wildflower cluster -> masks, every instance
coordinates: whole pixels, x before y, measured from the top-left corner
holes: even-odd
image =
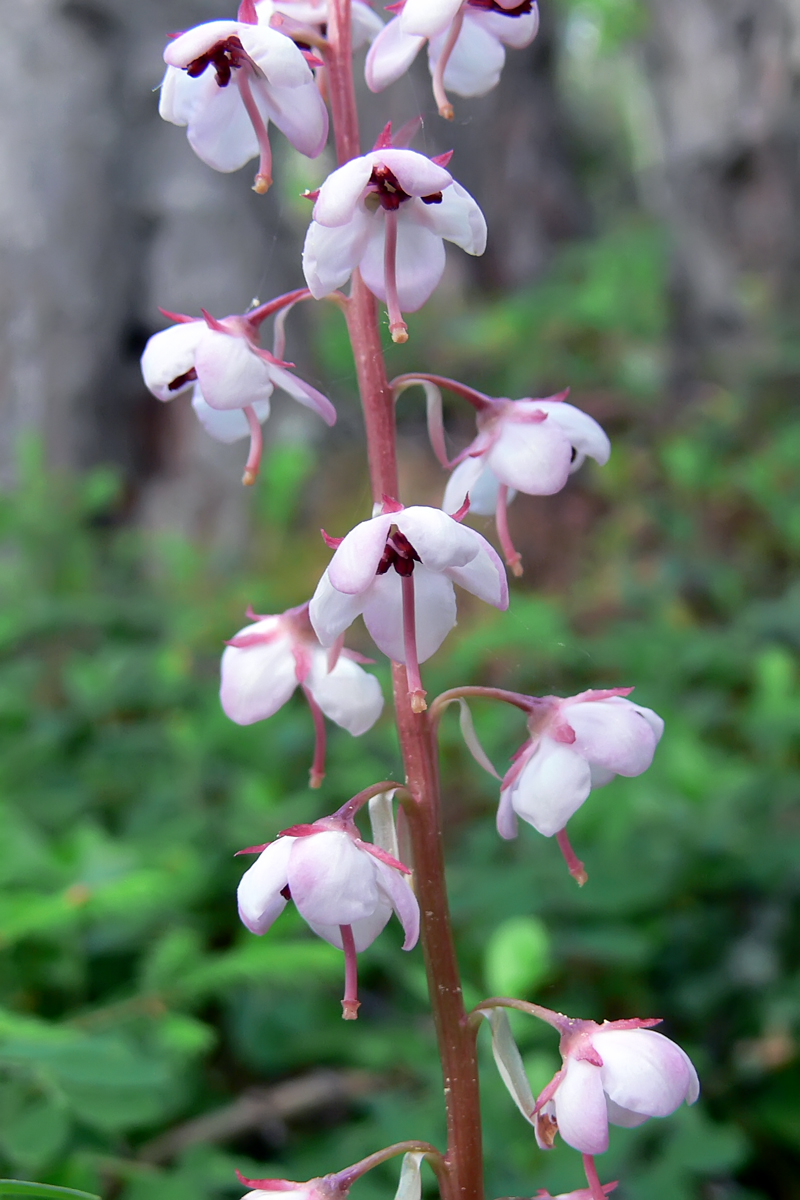
[[[374,507],[353,530],[323,537],[332,554],[312,596],[281,614],[257,615],[228,642],[222,658],[221,703],[230,719],[244,725],[271,718],[300,688],[310,709],[315,734],[309,784],[324,785],[327,718],[357,738],[381,717],[385,699],[367,660],[343,645],[347,628],[361,616],[376,648],[392,662],[393,700],[406,777],[372,783],[329,815],[280,831],[272,841],[240,852],[259,855],[240,880],[240,918],[254,934],[264,935],[290,901],[316,934],[344,952],[343,1017],[359,1013],[357,958],[397,915],[407,951],[422,937],[442,1060],[449,1133],[445,1152],[420,1141],[393,1145],[338,1173],[309,1181],[243,1180],[255,1198],[274,1191],[301,1193],[305,1200],[337,1200],[362,1173],[396,1155],[404,1155],[398,1196],[418,1200],[423,1160],[435,1171],[444,1200],[482,1200],[476,1045],[477,1029],[488,1019],[499,1072],[544,1150],[559,1136],[583,1155],[587,1185],[568,1196],[603,1200],[616,1183],[601,1184],[593,1158],[607,1150],[610,1124],[633,1126],[697,1098],[697,1076],[685,1053],[642,1018],[594,1024],[507,997],[491,997],[465,1013],[443,876],[436,740],[439,719],[447,703],[460,702],[467,748],[499,780],[498,832],[514,838],[520,818],[559,844],[570,872],[581,886],[588,875],[567,838],[566,823],[596,787],[648,769],[663,731],[662,719],[619,686],[568,697],[537,697],[474,686],[455,687],[429,704],[421,669],[456,625],[458,588],[503,611],[510,605],[507,569],[520,576],[523,564],[510,536],[506,512],[517,491],[536,496],[558,493],[589,456],[602,466],[610,456],[609,438],[595,421],[561,394],[543,399],[490,397],[464,383],[423,372],[387,379],[380,349],[378,304],[384,304],[393,341],[407,342],[406,314],[424,307],[443,277],[446,241],[473,255],[483,254],[488,230],[480,206],[450,172],[450,154],[428,157],[409,146],[421,122],[386,127],[371,151],[361,151],[352,82],[352,50],[367,44],[366,83],[375,92],[392,84],[426,48],[439,114],[452,119],[450,95],[481,96],[497,84],[507,49],[530,44],[539,27],[536,0],[399,0],[387,22],[363,0],[242,0],[235,19],[221,18],[181,33],[167,44],[159,110],[166,120],[186,127],[190,145],[210,168],[230,172],[257,158],[254,189],[261,194],[272,185],[271,121],[304,156],[320,155],[332,124],[340,163],[315,193],[301,262],[306,286],[232,317],[165,315],[174,323],[151,338],[141,359],[145,382],[162,402],[186,392],[207,432],[225,442],[251,437],[243,482],[256,482],[271,394],[278,387],[332,425],[337,417],[330,400],[284,360],[286,319],[296,303],[331,298],[343,311],[351,338],[365,420]],[[414,386],[424,390],[432,449],[448,474],[440,508],[403,503],[399,495],[394,434],[394,403]],[[558,1030],[563,1067],[534,1100],[505,1014],[520,1008]],[[466,706],[468,697],[507,703],[524,713],[528,735],[501,777],[478,742]],[[444,437],[442,388],[474,408],[476,437],[451,460]],[[466,522],[472,514],[494,515],[500,551]],[[356,818],[369,807],[372,840],[364,839]],[[260,345],[261,328],[273,318],[271,350]]]

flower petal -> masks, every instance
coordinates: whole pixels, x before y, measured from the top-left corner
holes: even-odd
[[[301,86],[280,87],[270,82],[253,89],[264,97],[260,106],[296,149],[309,158],[316,158],[325,147],[328,133],[328,111],[313,77]]]
[[[402,948],[407,951],[414,947],[418,941],[420,926],[420,913],[418,901],[407,879],[394,868],[376,860],[378,886],[389,901],[403,928],[405,936]]]
[[[327,569],[320,580],[309,605],[309,619],[322,646],[332,646],[335,641],[362,611],[364,602],[364,595],[352,595],[340,592],[332,586]]]
[[[205,430],[217,441],[230,444],[250,436],[250,427],[242,409],[219,410],[211,408],[206,402],[198,385],[195,383],[192,401],[192,407]],[[257,402],[252,406],[260,423],[264,423],[270,414],[270,400]]]
[[[365,0],[351,0],[352,48],[356,50],[374,39],[384,28],[384,23]]]
[[[513,788],[508,787],[501,790],[496,822],[498,833],[504,840],[511,840],[518,835],[518,820],[514,809],[512,800]]]
[[[151,336],[146,345],[140,361],[144,383],[154,396],[163,401],[167,401],[193,387],[194,382],[190,379],[174,390],[170,390],[169,385],[192,370],[195,365],[196,348],[206,328],[204,321],[192,321],[174,325]]]
[[[292,846],[297,839],[288,836],[279,838],[268,846],[243,876],[237,891],[239,914],[246,927],[256,934],[264,934],[283,910],[287,901],[281,893],[287,884],[287,867]]]
[[[529,402],[538,409],[548,414],[547,423],[553,422],[558,424],[580,455],[594,458],[600,465],[604,465],[608,460],[611,448],[610,441],[601,426],[589,415],[576,407],[563,401],[545,401]]]
[[[515,812],[545,836],[551,837],[564,828],[568,820],[587,798],[590,791],[590,771],[585,759],[572,748],[543,736],[512,789],[512,802]]]
[[[269,364],[269,371],[273,384],[290,395],[301,404],[320,415],[329,427],[336,423],[336,410],[328,399],[314,387],[285,369],[274,364]]]
[[[650,766],[663,728],[663,722],[652,710],[644,709],[621,697],[611,697],[603,700],[579,702],[563,706],[563,717],[576,732],[576,741],[572,747],[591,763],[624,776],[638,776]]]
[[[397,289],[400,307],[403,312],[416,312],[428,299],[440,281],[445,265],[445,253],[442,239],[418,222],[414,206],[426,207],[419,201],[408,201],[398,210],[396,267]],[[377,214],[379,219],[371,223],[370,233],[359,265],[364,282],[378,299],[386,301],[385,266],[385,226],[381,214]]]
[[[670,1115],[685,1100],[692,1104],[700,1091],[695,1069],[685,1052],[667,1037],[653,1030],[644,1029],[624,1030],[602,1030],[592,1035],[592,1043],[603,1060],[603,1066],[600,1071],[604,1088],[610,1099],[621,1108],[654,1117]]]
[[[450,172],[426,156],[408,148],[384,148],[369,154],[373,167],[384,165],[394,174],[400,185],[409,196],[420,197],[447,190],[453,182]]]
[[[445,89],[465,97],[483,96],[498,84],[505,61],[505,50],[499,39],[479,23],[469,18],[471,10],[467,8],[461,31],[446,66],[443,79]],[[431,73],[433,73],[446,42],[449,31],[445,31],[430,40],[428,55]]]
[[[469,10],[470,20],[481,24],[487,31],[504,44],[515,49],[523,49],[531,43],[538,32],[539,24],[539,11],[535,0],[530,12],[514,17],[494,11],[485,11]]]
[[[186,126],[193,115],[199,93],[195,86],[196,80],[192,79],[180,68],[168,66],[159,89],[159,114],[164,120],[179,126]]]
[[[220,698],[223,710],[230,719],[241,725],[248,725],[271,716],[287,702],[298,684],[296,663],[292,649],[292,638],[284,634],[266,642],[243,647],[227,646],[222,656]],[[242,629],[237,636],[276,633],[280,628],[279,618],[270,617]]]
[[[403,31],[399,18],[395,17],[381,31],[373,42],[367,55],[365,66],[365,76],[368,87],[373,92],[379,92],[400,78],[408,69],[425,42],[424,38],[411,35]]]
[[[345,537],[335,552],[327,571],[332,586],[341,592],[352,595],[364,592],[374,580],[386,543],[390,528],[399,514],[387,513],[359,523]]]
[[[433,571],[441,571],[449,567],[464,567],[475,558],[480,549],[480,536],[468,527],[462,525],[440,509],[424,506],[412,506],[394,515],[394,521],[418,553],[423,564]]]
[[[280,89],[285,88],[294,90],[313,82],[313,75],[301,51],[289,37],[265,24],[240,24],[238,35],[245,51],[263,73],[270,85]]]
[[[441,204],[417,205],[414,210],[415,216],[437,235],[458,245],[468,253],[478,256],[484,253],[487,237],[487,225],[481,210],[472,196],[455,180],[449,189],[444,190]]]
[[[361,952],[368,948],[385,927],[392,915],[392,908],[387,902],[380,900],[371,916],[350,923],[353,934],[356,952]],[[343,949],[340,925],[310,921],[308,923],[315,933],[339,949]]]
[[[462,0],[407,0],[401,14],[401,21],[404,31],[423,37],[431,37],[448,27],[460,9]]]
[[[373,220],[367,212],[355,211],[351,220],[346,224],[331,228],[312,220],[307,232],[303,252],[302,265],[307,284],[314,298],[320,299],[344,285],[361,260],[368,241],[373,224],[383,224]]]
[[[313,653],[311,669],[305,683],[324,715],[354,736],[359,736],[372,727],[382,712],[384,701],[379,681],[350,659],[340,655],[333,670],[329,672],[327,668],[328,653],[321,651]]]
[[[195,354],[195,365],[199,382],[204,398],[210,407],[224,410],[249,406],[259,401],[268,400],[273,390],[269,364],[254,351],[245,338],[217,330],[206,328],[199,340]]]
[[[208,53],[214,46],[230,37],[240,35],[242,27],[237,21],[218,20],[204,23],[190,29],[168,42],[163,54],[164,61],[169,65],[184,69],[197,59]],[[213,74],[214,70],[207,68]]]
[[[465,458],[452,472],[445,491],[441,509],[452,515],[460,509],[468,494],[470,499],[470,513],[477,515],[491,515],[495,512],[498,486],[498,480],[488,472],[493,482],[481,490],[480,482],[488,470],[482,455]],[[484,497],[484,492],[489,493],[485,498],[490,502],[481,507],[481,501]],[[480,495],[476,506],[475,497],[476,491]]]
[[[500,481],[517,490],[531,495],[551,495],[561,490],[569,478],[572,453],[572,444],[560,425],[551,422],[549,417],[540,423],[523,423],[513,420],[501,420],[500,434],[487,453],[486,462]]]
[[[346,224],[352,220],[362,194],[366,188],[372,173],[373,163],[370,155],[352,159],[331,173],[320,187],[318,196],[313,209],[313,218],[318,224],[328,227],[338,227]]]
[[[288,864],[288,883],[292,897],[299,912],[307,921],[323,924],[347,925],[373,915],[380,899],[376,881],[376,861],[365,851],[358,849],[350,834],[334,831],[325,831],[296,839]]]
[[[434,654],[456,622],[456,603],[452,585],[443,574],[430,571],[420,564],[415,564],[414,574],[417,656],[420,664]],[[405,657],[401,579],[393,569],[383,575],[377,577],[364,598],[364,619],[368,630],[379,649],[394,661],[404,663]]]
[[[555,1093],[554,1100],[559,1133],[567,1143],[584,1154],[598,1154],[608,1149],[608,1122],[606,1105],[600,1069],[587,1061],[567,1056],[565,1074]]]
[[[259,154],[257,139],[237,87],[230,85],[222,90],[217,86],[213,72],[207,71],[198,78],[189,80],[195,92],[194,107],[188,123],[187,137],[192,148],[201,160],[214,169],[226,173],[237,170]]]
[[[464,567],[447,569],[446,574],[451,580],[486,602],[501,610],[507,609],[509,601],[507,575],[504,567],[494,548],[480,535],[473,531],[480,542],[478,554],[472,561]]]

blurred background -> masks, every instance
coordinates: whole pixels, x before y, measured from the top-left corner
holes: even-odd
[[[0,743],[0,1174],[75,1185],[123,1200],[221,1200],[241,1194],[232,1172],[308,1179],[403,1137],[442,1138],[440,1085],[419,950],[403,955],[395,922],[361,959],[363,1009],[356,1025],[340,1022],[342,960],[289,910],[263,940],[246,933],[235,918],[236,850],[329,811],[363,786],[401,771],[389,718],[357,742],[333,727],[324,791],[307,791],[312,724],[300,699],[268,722],[242,730],[222,717],[216,694],[220,646],[242,625],[247,604],[269,614],[308,598],[328,557],[317,529],[343,534],[370,503],[350,354],[339,314],[321,305],[291,315],[288,356],[338,404],[333,432],[289,402],[275,404],[262,480],[246,494],[239,484],[246,449],[208,441],[183,398],[163,407],[143,390],[137,359],[163,308],[226,315],[301,283],[298,254],[310,210],[297,195],[331,168],[290,154],[277,134],[278,182],[266,199],[253,195],[249,170],[227,177],[206,169],[155,112],[165,34],[225,13],[206,0],[0,0],[8,50],[0,84],[0,327]],[[425,65],[382,97],[363,96],[365,146],[388,118],[426,117],[418,149],[456,151],[451,169],[485,207],[490,248],[475,262],[452,249],[443,286],[390,355],[390,369],[448,373],[498,396],[544,396],[564,388],[610,432],[614,449],[607,467],[584,466],[558,497],[516,499],[509,519],[527,568],[504,617],[460,597],[460,628],[426,669],[428,692],[479,681],[539,694],[630,684],[668,723],[652,770],[595,792],[569,826],[590,883],[578,891],[553,844],[526,828],[508,845],[493,832],[497,786],[469,760],[451,717],[442,723],[449,876],[468,1001],[504,990],[586,1018],[656,1015],[695,1059],[704,1085],[701,1102],[666,1121],[614,1132],[600,1172],[629,1200],[735,1200],[800,1197],[800,832],[798,744],[800,361],[800,5],[797,0],[542,0],[542,32],[530,50],[510,55],[500,88],[482,101],[458,101],[452,128],[434,116]],[[563,1147],[543,1155],[500,1084],[483,1045],[489,1196],[566,1192],[583,1184],[579,1155]],[[422,397],[406,393],[399,414],[404,499],[439,503],[445,480],[425,442]],[[478,733],[501,770],[525,733],[505,711],[474,705]],[[558,1065],[553,1032],[520,1018],[514,1023],[536,1091]],[[357,1184],[354,1200],[392,1196],[396,1165]],[[445,414],[454,449],[470,438],[471,416],[455,404]]]

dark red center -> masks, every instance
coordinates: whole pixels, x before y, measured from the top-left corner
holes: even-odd
[[[408,540],[399,530],[394,530],[387,539],[384,551],[376,571],[376,575],[382,575],[388,572],[392,566],[400,576],[410,576],[414,568],[414,563],[421,561],[415,549]]]
[[[177,391],[187,383],[192,382],[197,380],[197,370],[193,367],[187,371],[173,379],[168,385],[168,391]]]
[[[238,37],[234,35],[218,43],[205,54],[192,61],[186,68],[187,74],[193,78],[199,77],[209,66],[213,66],[216,73],[216,82],[220,88],[226,87],[230,82],[233,70],[237,69],[244,65],[249,59]]]
[[[379,203],[385,210],[396,211],[402,203],[410,199],[410,195],[404,191],[393,172],[386,165],[379,165],[373,169],[369,182],[370,192],[378,198]],[[440,191],[421,198],[424,204],[437,204],[442,202],[442,193]]]

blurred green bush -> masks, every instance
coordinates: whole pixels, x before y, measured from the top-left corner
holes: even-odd
[[[315,455],[306,447],[276,444],[264,475],[251,554],[241,578],[175,540],[151,544],[118,522],[118,481],[102,470],[76,480],[46,473],[33,446],[23,451],[20,487],[0,497],[0,1160],[0,1171],[137,1200],[201,1200],[239,1192],[232,1170],[302,1179],[330,1171],[394,1139],[442,1136],[439,1081],[419,950],[404,956],[392,926],[362,958],[363,1006],[357,1025],[340,1022],[341,958],[288,911],[262,940],[241,929],[235,912],[236,850],[327,811],[370,782],[401,772],[389,718],[358,742],[332,729],[328,778],[321,794],[306,790],[312,727],[300,699],[272,720],[243,730],[224,719],[216,697],[218,654],[249,604],[266,613],[305,599],[326,559],[314,510]],[[585,468],[568,486],[591,515],[564,573],[558,554],[540,555],[538,577],[515,586],[508,616],[465,605],[459,630],[425,671],[430,694],[460,682],[490,682],[540,694],[636,683],[636,698],[664,715],[668,728],[651,771],[594,793],[569,828],[591,880],[578,891],[553,844],[524,827],[516,843],[502,844],[492,828],[497,786],[474,767],[451,718],[442,727],[452,904],[469,1000],[505,986],[560,1010],[597,1019],[657,1014],[699,1065],[703,1101],[666,1121],[615,1132],[601,1172],[634,1200],[795,1194],[800,1152],[800,925],[800,813],[798,797],[800,589],[793,579],[800,543],[800,419],[788,411],[786,381],[777,367],[746,382],[738,396],[713,387],[692,411],[666,411],[658,371],[663,339],[663,259],[658,231],[636,227],[564,253],[543,285],[450,323],[434,314],[418,341],[445,366],[480,356],[481,384],[511,396],[577,379],[576,402],[607,418],[615,453],[603,471]],[[503,1090],[484,1046],[489,1195],[524,1195],[581,1186],[580,1158],[564,1147],[544,1156]],[[351,1074],[328,1077],[319,1101],[292,1114],[230,1124],[231,1106],[251,1089],[318,1075],[319,1068]],[[521,497],[511,518],[534,555],[546,520],[557,547],[567,535],[570,510]],[[488,752],[500,767],[524,737],[505,711],[475,704],[474,719]],[[553,1032],[514,1019],[535,1089],[557,1066]],[[362,1200],[392,1194],[392,1167],[357,1185]],[[326,323],[323,353],[342,353]],[[211,1113],[202,1138],[189,1123]]]

